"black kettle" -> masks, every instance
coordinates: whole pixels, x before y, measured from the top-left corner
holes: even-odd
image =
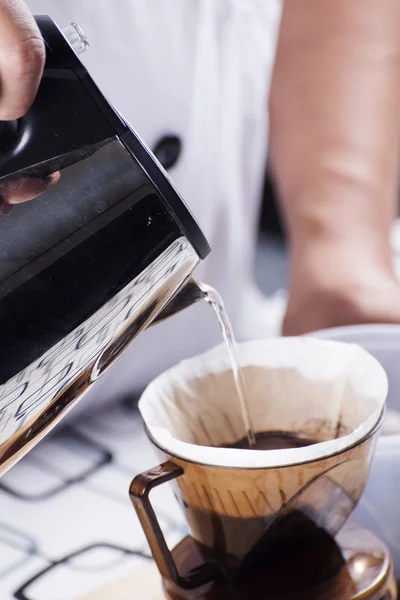
[[[193,269],[210,251],[208,244],[190,212],[159,163],[125,121],[103,96],[78,58],[78,51],[86,46],[85,36],[75,24],[62,32],[49,17],[36,17],[46,45],[46,65],[36,99],[26,116],[16,121],[0,123],[0,326],[2,345],[0,351],[0,475],[9,468],[49,431],[74,405],[142,329],[199,299],[203,295],[191,277]]]

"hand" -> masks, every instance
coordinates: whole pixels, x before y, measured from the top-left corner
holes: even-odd
[[[45,59],[45,49],[42,37],[33,17],[22,0],[0,0],[0,120],[9,120],[16,119],[24,115],[33,101],[42,75]]]
[[[42,74],[45,61],[45,47],[42,37],[34,19],[23,0],[0,0],[0,120],[12,120],[17,119],[24,115],[30,107],[35,97]],[[30,200],[38,196],[55,184],[59,178],[59,172],[42,179],[29,178],[10,180],[0,183],[0,218],[9,214],[13,205]]]
[[[367,249],[346,247],[340,243],[331,249],[324,245],[309,249],[301,256],[296,257],[293,262],[289,288],[288,304],[282,330],[284,335],[299,335],[320,329],[356,324],[379,323],[400,323],[400,286],[389,264],[368,253]]]

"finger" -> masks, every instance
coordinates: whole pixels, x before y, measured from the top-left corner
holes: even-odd
[[[22,0],[0,0],[0,120],[10,120],[18,118],[25,114],[34,100],[43,70],[45,59],[45,46],[39,30],[33,17]]]
[[[52,174],[47,177],[41,179],[37,178],[30,178],[14,180],[10,180],[0,183],[0,200],[8,206],[9,205],[19,204],[34,199],[42,194],[57,183],[60,177],[60,173],[58,172]],[[3,206],[3,210],[7,212],[7,207]]]
[[[0,219],[4,218],[4,217],[9,215],[12,209],[12,205],[6,204],[1,200],[0,201]]]

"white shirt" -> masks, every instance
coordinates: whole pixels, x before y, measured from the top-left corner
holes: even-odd
[[[280,0],[135,0],[29,0],[28,4],[34,14],[49,14],[61,28],[75,20],[87,34],[90,48],[81,58],[103,92],[152,150],[164,135],[176,135],[182,140],[182,152],[170,175],[193,212],[210,243],[213,252],[196,270],[194,276],[217,288],[224,300],[238,338],[262,337],[278,331],[278,325],[271,326],[271,318],[256,290],[252,275],[262,183],[265,170],[268,132],[267,103],[280,11]],[[198,305],[140,335],[125,354],[89,394],[98,402],[139,390],[161,371],[181,359],[199,352],[222,340],[216,320],[208,307]]]

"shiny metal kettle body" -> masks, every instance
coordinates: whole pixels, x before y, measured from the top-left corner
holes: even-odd
[[[36,100],[26,116],[15,122],[0,123],[0,196],[6,204],[13,194],[18,200],[8,215],[0,220],[0,440],[0,474],[6,471],[61,420],[143,329],[201,298],[202,294],[191,276],[194,268],[209,253],[209,247],[197,224],[165,172],[134,132],[102,95],[79,60],[69,41],[47,16],[36,19],[47,45],[46,67]]]

